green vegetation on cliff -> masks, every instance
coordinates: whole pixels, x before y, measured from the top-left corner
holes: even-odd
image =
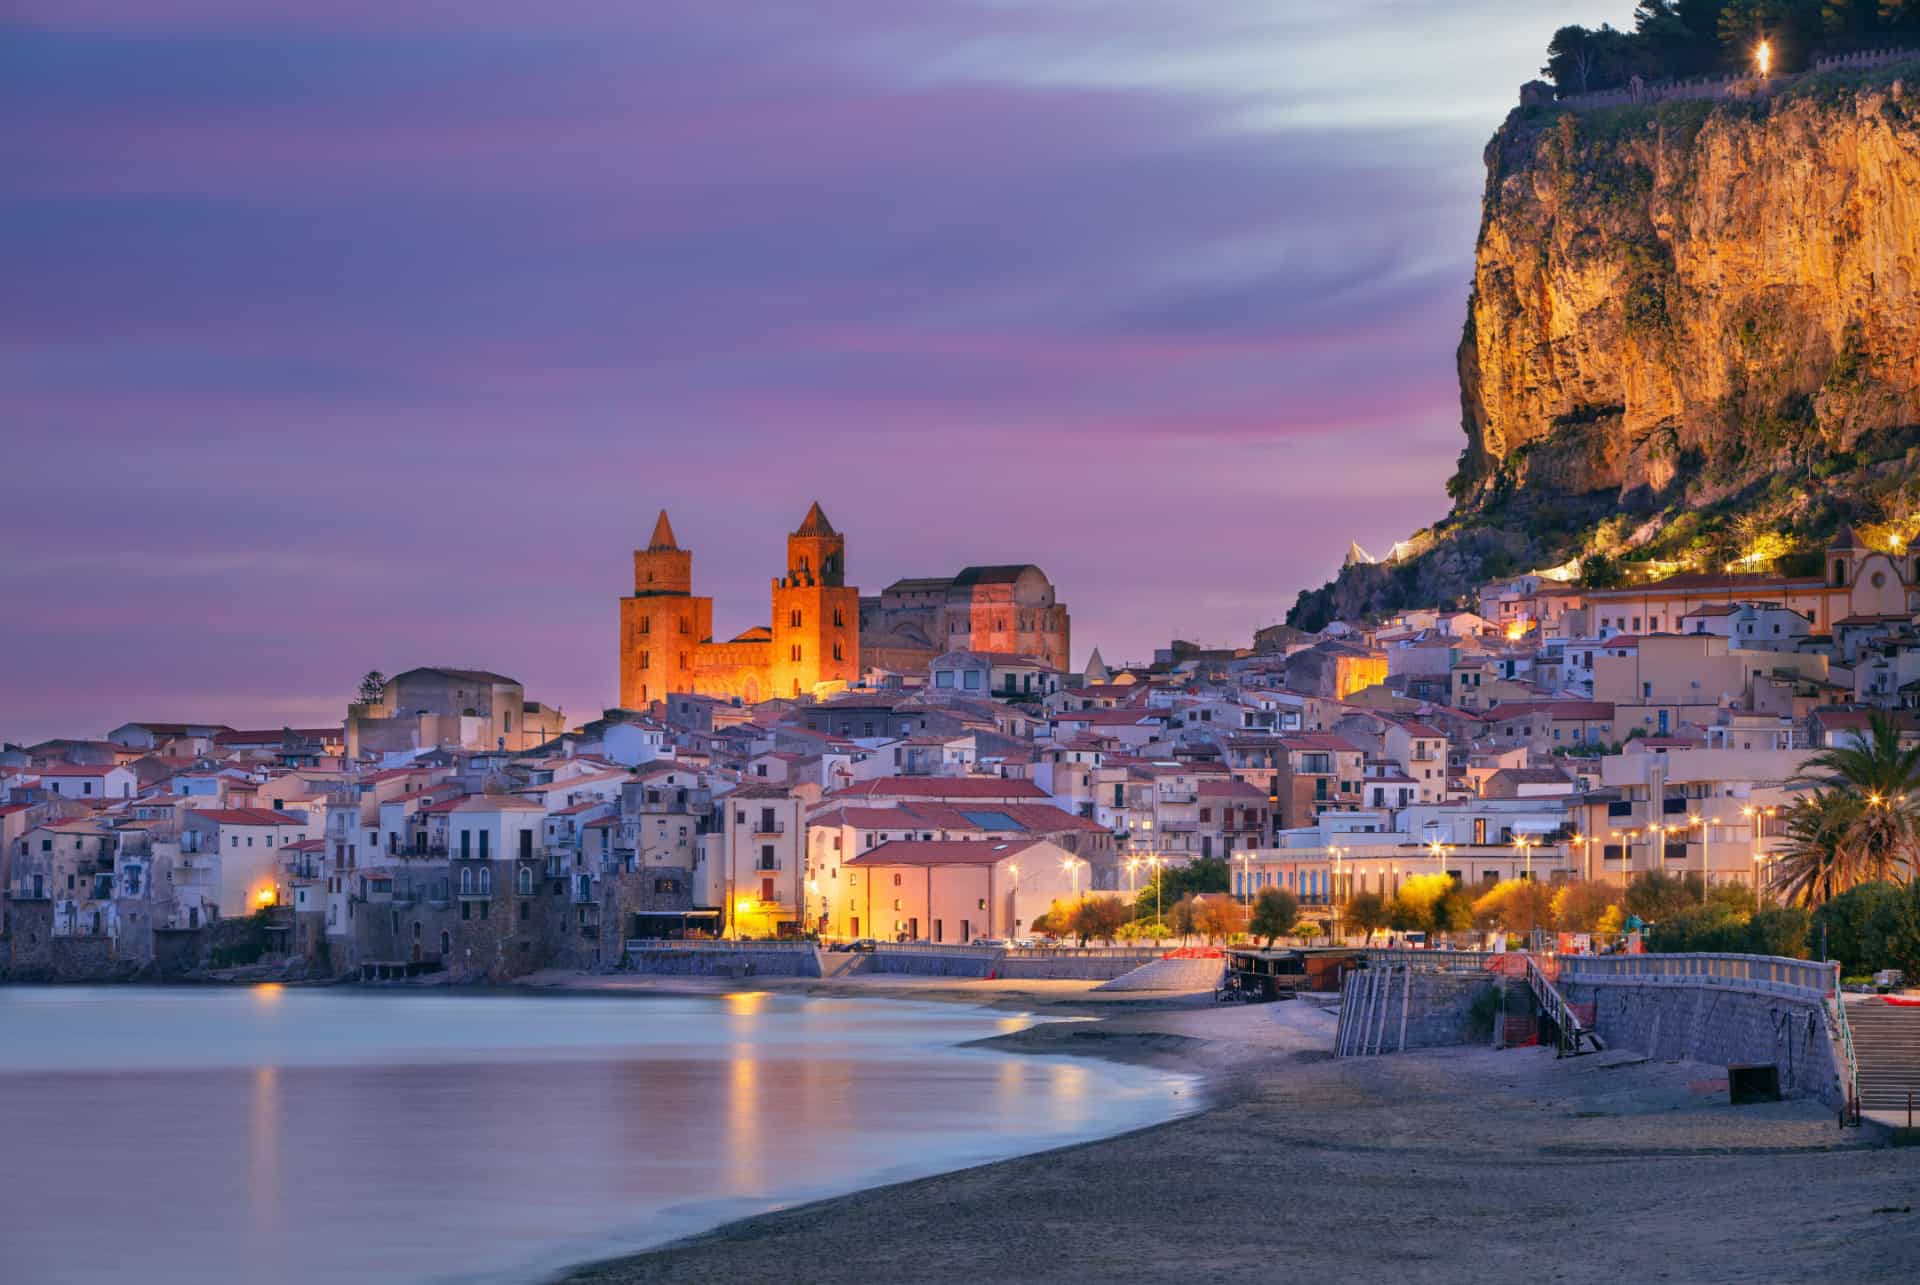
[[[1449,489],[1455,509],[1392,564],[1348,567],[1332,584],[1302,594],[1288,621],[1298,627],[1456,600],[1488,578],[1598,557],[1602,575],[1637,579],[1701,568],[1808,574],[1828,536],[1849,522],[1875,543],[1920,535],[1920,279],[1920,104],[1902,76],[1920,85],[1920,60],[1862,71],[1805,76],[1751,97],[1572,112],[1539,105],[1515,110],[1486,148],[1487,180],[1471,295],[1458,353],[1465,446]]]

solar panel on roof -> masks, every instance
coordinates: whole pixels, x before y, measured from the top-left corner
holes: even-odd
[[[960,814],[972,824],[982,829],[993,830],[1024,830],[1024,827],[1008,814],[1000,811],[964,811]]]

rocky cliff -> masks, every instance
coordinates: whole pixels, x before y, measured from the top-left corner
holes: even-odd
[[[1668,566],[1803,555],[1841,520],[1903,519],[1915,506],[1920,414],[1920,61],[1861,75],[1807,77],[1754,97],[1572,113],[1548,106],[1516,109],[1488,145],[1483,217],[1458,364],[1466,445],[1450,487],[1456,507],[1399,566],[1349,567],[1326,589],[1303,595],[1293,623],[1448,599],[1481,577],[1596,553]]]

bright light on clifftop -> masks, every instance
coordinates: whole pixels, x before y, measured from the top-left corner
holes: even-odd
[[[1771,54],[1770,42],[1763,39],[1757,44],[1754,55],[1757,74],[1763,78],[1770,74]]]

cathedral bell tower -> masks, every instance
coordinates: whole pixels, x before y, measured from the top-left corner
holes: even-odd
[[[770,665],[771,695],[785,697],[813,694],[817,683],[853,683],[859,678],[859,591],[845,584],[845,542],[815,501],[798,528],[787,537],[787,574],[772,583],[772,655]]]
[[[699,644],[710,635],[712,600],[692,595],[691,551],[679,548],[666,512],[661,510],[646,548],[633,551],[634,586],[632,595],[620,600],[620,706],[627,709],[644,710],[651,702],[664,699],[668,693],[694,691],[694,655]]]

